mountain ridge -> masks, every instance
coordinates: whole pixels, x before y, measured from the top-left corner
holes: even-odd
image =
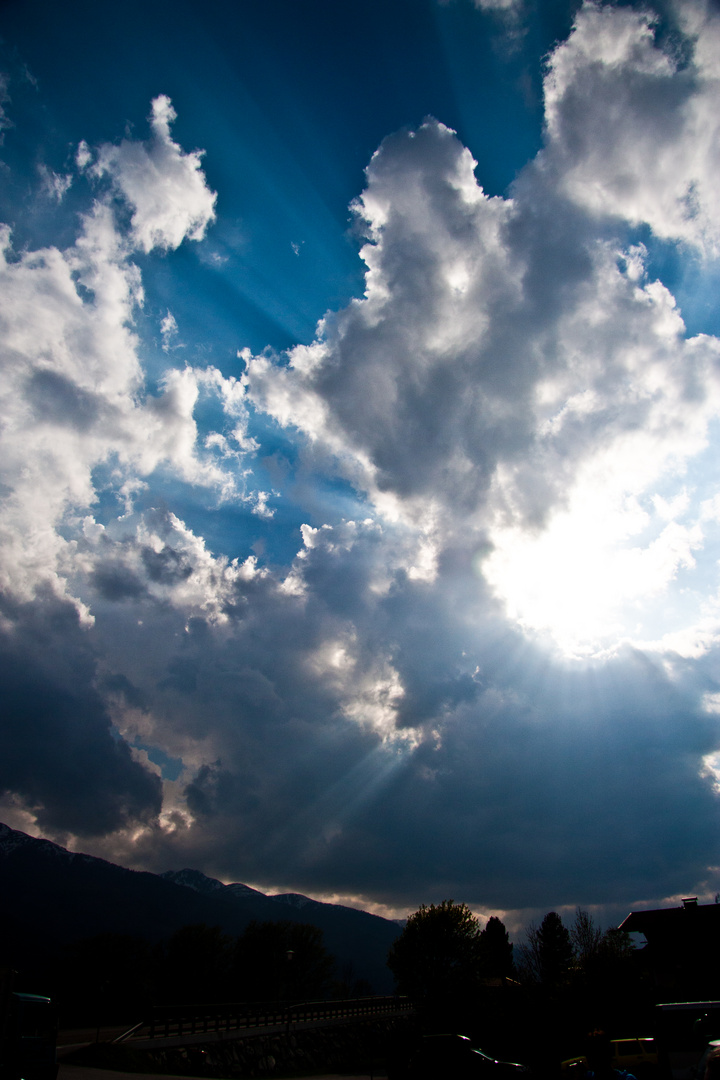
[[[122,934],[160,943],[184,926],[203,923],[218,926],[227,934],[238,937],[251,921],[309,923],[322,930],[326,947],[341,967],[350,967],[358,978],[368,981],[376,992],[390,992],[393,982],[385,963],[387,951],[401,930],[396,923],[360,909],[325,903],[296,893],[267,895],[239,882],[226,884],[190,868],[158,874],[125,868],[100,858],[68,850],[49,840],[36,838],[0,823],[0,921],[5,931],[5,943],[0,948],[0,963],[15,967],[42,966],[43,956],[60,954],[69,944],[101,934]]]

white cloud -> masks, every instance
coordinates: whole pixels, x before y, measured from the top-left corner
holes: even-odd
[[[711,423],[720,415],[720,341],[706,335],[689,338],[671,292],[646,276],[644,248],[598,239],[594,214],[648,221],[659,234],[711,245],[716,222],[714,153],[700,117],[719,100],[707,50],[683,71],[656,46],[650,18],[633,10],[584,5],[569,40],[554,50],[546,79],[547,148],[515,185],[512,199],[486,198],[474,175],[475,163],[450,130],[434,121],[386,140],[367,170],[368,185],[354,207],[367,235],[365,296],[320,324],[316,342],[289,351],[286,364],[276,365],[267,354],[248,359],[245,380],[253,403],[306,437],[312,461],[326,456],[373,504],[378,515],[415,531],[417,555],[406,565],[411,578],[423,571],[429,581],[449,544],[496,554],[476,562],[522,625],[550,629],[567,644],[579,636],[590,651],[627,635],[653,636],[630,609],[673,586],[683,571],[692,571],[705,537],[696,496],[669,525],[664,508],[680,499],[688,464],[707,447]],[[690,220],[677,200],[693,169],[702,209]],[[538,591],[522,587],[535,575],[544,583]],[[632,182],[618,180],[621,155]],[[673,105],[669,122],[659,101]],[[658,154],[660,170],[645,167]],[[590,186],[585,169],[599,178]]]
[[[0,441],[0,471],[4,495],[0,581],[6,590],[27,599],[47,583],[60,595],[68,595],[68,579],[77,579],[78,536],[74,534],[99,499],[95,470],[102,467],[109,475],[102,483],[121,496],[158,469],[167,468],[186,482],[214,488],[221,497],[245,497],[243,471],[236,468],[241,456],[257,447],[249,435],[242,387],[213,368],[168,370],[155,397],[145,391],[141,343],[133,324],[143,305],[142,282],[109,200],[102,197],[84,217],[77,241],[64,251],[54,247],[14,253],[9,229],[3,226],[0,265],[0,327],[2,331],[0,395],[4,420]],[[113,170],[119,189],[132,191],[134,182],[147,184],[135,214],[133,236],[139,244],[174,246],[187,234],[198,237],[211,217],[214,195],[207,190],[197,155],[186,155],[169,139],[168,126],[173,114],[167,98],[154,102],[154,138],[149,148],[126,141],[119,148],[101,148],[102,169]],[[194,411],[201,395],[217,395],[235,443],[219,452],[215,444],[200,441]],[[163,325],[166,339],[172,331],[170,312]]]
[[[256,558],[252,555],[242,562],[221,555],[216,557],[208,550],[204,540],[196,535],[172,512],[153,511],[127,517],[90,537],[85,533],[88,542],[78,550],[78,565],[82,565],[98,591],[108,598],[117,598],[123,590],[127,596],[142,595],[150,601],[172,606],[186,619],[201,617],[212,624],[221,625],[228,621],[228,614],[237,599],[238,590],[248,583],[266,577],[267,572],[258,568]]]
[[[487,482],[494,432],[517,414],[516,395],[492,358],[498,346],[496,323],[520,297],[521,276],[505,237],[513,204],[486,197],[476,183],[472,157],[445,126],[428,120],[417,133],[389,138],[368,167],[368,185],[355,207],[369,238],[361,253],[367,265],[365,296],[322,325],[316,343],[289,351],[287,366],[276,367],[266,355],[248,360],[246,382],[253,401],[284,425],[297,427],[384,511],[425,523],[436,500],[446,510],[453,501],[466,512]],[[494,363],[496,378],[482,381],[477,375]]]
[[[3,629],[24,626],[35,645],[26,685],[45,662],[44,633],[58,650],[50,688],[73,672],[102,722],[106,708],[126,743],[106,738],[106,755],[137,740],[183,760],[181,781],[164,784],[165,810],[157,810],[158,784],[137,747],[107,790],[136,791],[131,814],[106,814],[113,836],[104,850],[156,868],[178,858],[252,881],[288,879],[297,887],[374,896],[377,903],[442,898],[448,882],[485,910],[612,896],[670,894],[703,874],[717,842],[717,723],[697,689],[712,686],[717,636],[715,565],[703,609],[695,577],[718,522],[717,498],[693,469],[720,411],[720,344],[710,336],[689,337],[669,289],[646,276],[646,252],[624,235],[626,221],[647,220],[658,233],[711,246],[715,211],[698,117],[712,97],[709,54],[682,70],[656,48],[648,19],[625,8],[584,7],[573,38],[554,52],[548,77],[548,142],[542,160],[527,169],[507,199],[483,194],[471,155],[448,128],[434,120],[387,139],[371,161],[355,214],[365,233],[366,294],[321,323],[316,340],[279,358],[243,352],[245,379],[198,364],[167,368],[154,395],[145,387],[141,279],[131,247],[169,249],[203,234],[215,210],[196,154],[185,154],[169,135],[174,114],[167,98],[155,100],[150,141],[79,149],[76,165],[110,179],[72,246],[31,252],[8,251],[0,272],[2,364]],[[190,485],[246,502],[267,530],[275,493],[253,489],[248,464],[268,421],[254,426],[247,397],[301,445],[292,496],[321,470],[350,480],[358,492],[353,516],[305,517],[301,549],[288,570],[236,552],[241,543],[227,521],[205,537],[177,509]],[[617,153],[590,90],[617,105],[618,146],[639,129],[648,154],[658,150],[664,182],[642,175],[631,152],[627,187],[616,183]],[[519,625],[552,632],[577,652],[594,651],[597,635],[615,638],[600,664],[558,666]],[[51,791],[50,768],[42,792],[44,818],[78,830],[79,812]],[[6,787],[25,796],[13,808],[41,805],[30,769]],[[671,133],[647,121],[658,89],[667,91]],[[684,218],[677,194],[697,172],[698,216]],[[692,596],[665,634],[653,615]],[[687,842],[668,860],[667,811]],[[589,162],[599,163],[597,191],[578,182]],[[83,661],[80,678],[66,661],[65,634]],[[80,635],[75,610],[95,616],[93,629]],[[129,232],[113,205],[118,196],[133,214]],[[159,329],[167,346],[176,327],[169,311]],[[674,138],[686,159],[674,163],[667,149]],[[205,405],[223,424],[200,422]],[[56,732],[56,712],[38,730]]]
[[[88,166],[92,160],[92,153],[86,141],[85,140],[81,140],[76,151],[75,160],[78,170],[82,172]]]
[[[168,310],[166,315],[161,322],[161,329],[162,345],[163,351],[167,352],[173,345],[174,340],[177,336],[178,332],[178,328],[176,320],[172,313]]]
[[[107,174],[133,209],[131,224],[134,242],[147,253],[155,247],[163,249],[176,249],[186,237],[195,240],[203,239],[207,227],[215,218],[216,195],[208,188],[201,167],[202,152],[198,151],[186,153],[171,139],[170,126],[177,116],[169,98],[162,94],[153,101],[150,120],[152,135],[148,143],[125,139],[117,146],[106,144],[100,147],[94,171],[99,176]]]
[[[554,180],[576,203],[594,214],[620,216],[635,224],[647,223],[659,237],[686,240],[716,254],[720,249],[720,200],[716,180],[720,167],[720,116],[717,105],[720,91],[720,19],[715,12],[702,15],[699,5],[680,6],[693,58],[683,67],[676,57],[658,47],[655,37],[656,18],[643,11],[585,2],[569,38],[552,52],[545,82],[545,106],[548,140],[544,161]]]
[[[57,202],[61,202],[67,192],[72,184],[73,178],[71,174],[59,174],[49,169],[42,164],[39,168],[43,183],[46,193]]]
[[[525,9],[525,0],[473,0],[475,7],[482,11],[491,13],[502,18],[513,27],[514,27]]]

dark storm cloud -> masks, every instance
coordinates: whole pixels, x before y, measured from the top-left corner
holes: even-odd
[[[143,547],[141,554],[143,563],[150,579],[155,582],[165,584],[172,584],[187,578],[192,574],[192,567],[188,565],[181,554],[171,548],[166,548],[159,552],[154,551],[151,547]]]
[[[2,753],[0,757],[0,792],[18,795],[35,810],[40,826],[55,835],[66,832],[87,837],[106,835],[134,820],[147,820],[157,813],[162,802],[159,780],[134,760],[127,744],[111,732],[111,723],[102,698],[95,688],[95,661],[85,632],[81,628],[73,605],[47,596],[36,602],[22,605],[2,600],[3,629],[0,638],[0,701],[2,705]]]
[[[216,816],[219,812],[221,807],[225,809],[230,805],[239,810],[236,792],[237,778],[227,771],[221,770],[220,762],[202,766],[190,784],[187,785],[184,792],[188,806],[192,813],[205,818]]]
[[[718,855],[718,805],[710,785],[697,779],[699,756],[715,747],[717,726],[674,692],[664,677],[641,657],[628,656],[614,661],[602,675],[616,684],[597,699],[596,673],[534,681],[514,673],[510,684],[491,683],[477,705],[459,709],[443,727],[441,747],[423,744],[361,823],[368,834],[380,832],[380,822],[388,822],[383,848],[399,861],[399,879],[409,883],[424,873],[427,895],[438,900],[452,883],[466,897],[491,907],[553,906],[571,896],[576,903],[634,902],[639,896],[677,894],[689,880],[702,880]],[[376,878],[374,891],[383,889],[381,878]]]
[[[297,604],[261,580],[247,589],[247,616],[219,634],[175,635],[176,618],[165,611],[152,634],[163,640],[163,657],[156,655],[142,691],[162,731],[200,735],[199,717],[208,718],[213,760],[199,766],[183,790],[196,824],[171,838],[148,837],[141,857],[156,866],[182,857],[225,877],[259,883],[292,882],[303,891],[360,893],[399,908],[456,894],[480,907],[505,908],[582,903],[632,904],[638,897],[671,895],[706,877],[718,860],[718,801],[708,780],[699,777],[703,757],[717,745],[717,721],[699,707],[696,686],[678,687],[658,663],[631,649],[605,664],[558,671],[544,653],[475,606],[483,592],[463,597],[448,575],[447,590],[428,590],[399,573],[388,596],[372,599],[358,570],[378,547],[376,536],[328,551],[330,531],[305,555],[303,571],[314,586],[308,604]],[[414,724],[422,739],[383,741],[383,732],[342,718],[342,702],[360,688],[373,656],[388,655],[402,677],[404,694],[392,716],[401,733]],[[338,641],[352,628],[366,666],[342,669],[340,681],[316,662],[325,640]],[[187,667],[197,681],[170,694],[159,673]],[[353,585],[339,602],[335,588],[345,566]],[[476,640],[471,648],[461,628],[475,611]],[[128,654],[128,671],[139,667]]]
[[[119,564],[107,563],[99,563],[94,569],[90,577],[91,583],[103,599],[113,601],[139,597],[146,591],[143,583],[133,571]]]

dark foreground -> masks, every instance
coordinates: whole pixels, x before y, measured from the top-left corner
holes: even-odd
[[[58,1080],[159,1080],[158,1074],[144,1074],[124,1072],[61,1063],[58,1074]],[[328,1074],[313,1077],[312,1080],[372,1080],[383,1075],[376,1073],[372,1075],[366,1073],[355,1076],[350,1076],[346,1074]],[[207,1080],[207,1077],[199,1078],[167,1075],[163,1080]],[[284,1078],[284,1080],[309,1080],[305,1078]]]

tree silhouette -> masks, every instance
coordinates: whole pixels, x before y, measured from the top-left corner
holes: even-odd
[[[504,924],[498,917],[491,916],[479,937],[479,952],[482,974],[492,978],[502,978],[511,976],[514,972],[513,948],[509,940],[509,936]]]
[[[477,988],[480,971],[480,943],[481,931],[479,922],[465,904],[456,904],[451,900],[445,900],[439,905],[422,906],[410,916],[401,934],[391,947],[387,963],[396,979],[399,992],[406,994],[419,1004],[442,1002],[448,1003],[467,995]]]
[[[558,914],[552,911],[545,916],[539,928],[534,923],[529,925],[526,932],[526,941],[521,948],[522,964],[526,978],[550,988],[557,987],[567,981],[573,961],[573,950],[570,935]]]
[[[592,969],[600,952],[603,939],[603,934],[600,928],[596,926],[592,917],[587,910],[577,907],[575,917],[569,932],[573,948],[576,965],[583,970]]]
[[[315,926],[288,921],[270,922],[252,921],[236,941],[233,968],[234,997],[246,1000],[315,999],[325,997],[331,990],[335,964],[334,959],[324,946],[322,931]]]
[[[165,999],[170,1004],[196,1004],[227,1000],[228,986],[232,955],[232,939],[223,933],[220,927],[203,924],[193,924],[182,927],[169,938],[165,944],[162,968],[162,981]]]

